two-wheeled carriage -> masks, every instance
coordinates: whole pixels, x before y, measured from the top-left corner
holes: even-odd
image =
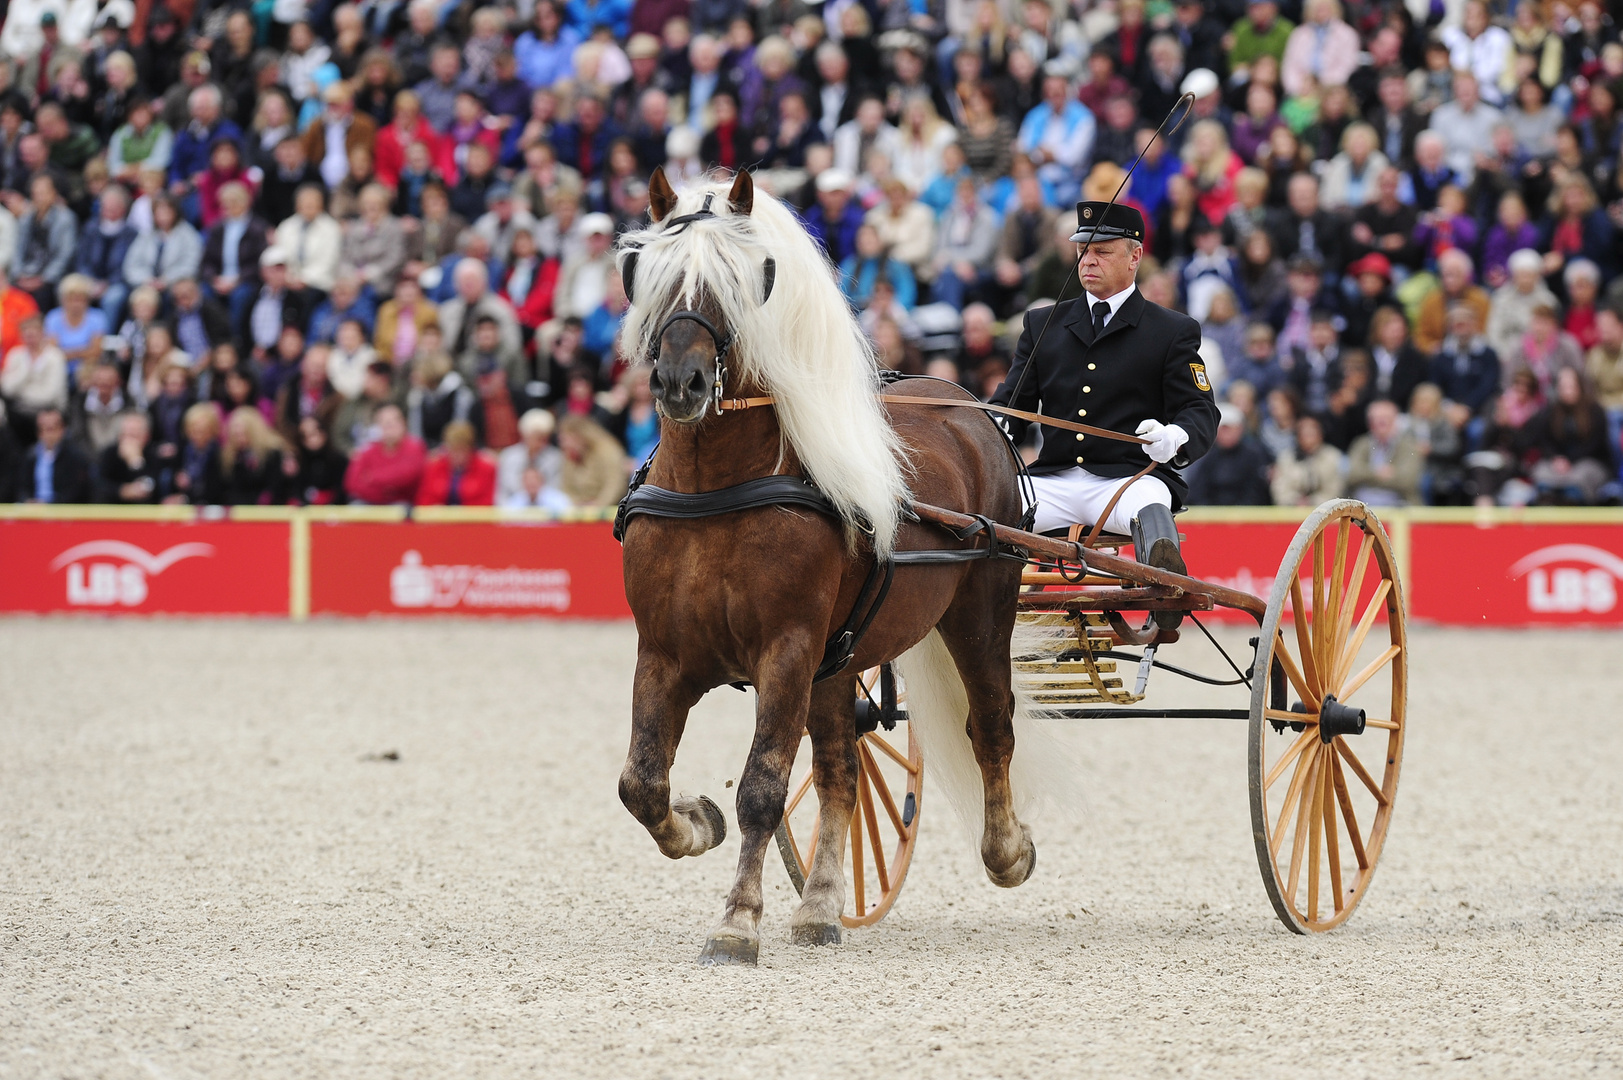
[[[1297,933],[1329,930],[1345,921],[1366,893],[1390,824],[1404,744],[1407,663],[1403,601],[1391,546],[1375,515],[1360,502],[1337,499],[1309,515],[1286,552],[1268,600],[1142,565],[1121,555],[1130,538],[1104,535],[1086,542],[1078,529],[1059,539],[996,526],[994,542],[1026,555],[1017,621],[1029,632],[1016,637],[1016,685],[1048,716],[1074,719],[1203,717],[1248,720],[1250,810],[1254,842],[1265,888],[1282,922]],[[907,722],[904,690],[888,664],[864,673],[856,712],[859,736],[858,806],[848,830],[846,927],[871,925],[885,916],[901,891],[917,840],[923,803],[923,753]],[[1159,659],[1161,647],[1177,642],[1181,630],[1136,623],[1131,614],[1173,610],[1193,618],[1216,607],[1243,611],[1259,624],[1251,665],[1230,678],[1197,675]],[[801,760],[776,838],[790,879],[800,888],[814,853],[817,809],[808,760]],[[1216,685],[1247,685],[1250,708],[1143,708],[1148,678],[1156,668]],[[917,506],[920,517],[950,528],[974,527],[973,517]]]

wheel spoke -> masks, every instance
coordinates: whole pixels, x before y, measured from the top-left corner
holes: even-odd
[[[878,769],[877,763],[867,745],[866,738],[857,743],[864,767],[875,776],[875,788],[898,836],[905,836],[906,828],[887,785]]]
[[[1297,801],[1306,777],[1311,773],[1313,762],[1320,751],[1322,744],[1316,741],[1310,743],[1300,755],[1290,784],[1281,804],[1281,810],[1270,841],[1270,851],[1273,858],[1277,859],[1280,845],[1291,818],[1291,808]]]
[[[853,807],[849,825],[851,856],[851,863],[853,870],[853,882],[855,894],[855,913],[859,918],[867,914],[865,899],[865,872],[860,815],[857,807]],[[859,783],[858,788],[858,803],[861,798]]]
[[[1328,663],[1332,670],[1339,668],[1360,595],[1369,557],[1375,541],[1373,534],[1367,533],[1362,535],[1362,542],[1341,598],[1333,648],[1328,655]]]
[[[1397,730],[1399,726],[1398,724],[1389,720],[1366,717],[1365,722],[1366,726],[1371,727],[1388,730]]]
[[[1306,801],[1304,808],[1307,816],[1308,841],[1308,921],[1317,921],[1319,904],[1321,833],[1323,822],[1323,794],[1325,767],[1322,759],[1313,781],[1311,797]]]
[[[1308,706],[1316,712],[1319,707],[1320,697],[1310,690],[1301,672],[1289,653],[1282,634],[1277,634],[1276,647],[1273,652],[1274,657],[1279,660],[1289,679]],[[1303,652],[1304,662],[1310,662],[1311,653]]]
[[[1321,809],[1325,834],[1326,852],[1334,910],[1338,915],[1343,907],[1342,885],[1338,833],[1335,815],[1333,786],[1327,771],[1320,785],[1322,790]]]
[[[809,773],[796,792],[790,799],[785,808],[784,812],[786,816],[793,813],[813,785],[813,773]]]
[[[1283,752],[1271,769],[1263,784],[1264,791],[1270,788],[1276,783],[1290,763],[1307,745],[1310,740],[1318,737],[1316,730],[1306,730]]]
[[[911,775],[917,775],[919,770],[907,757],[893,747],[886,739],[877,737],[873,741],[885,754],[902,767]]]
[[[1339,693],[1339,689],[1363,645],[1384,601],[1391,588],[1392,582],[1383,579],[1376,588],[1375,592],[1358,623],[1357,629],[1348,645],[1343,649],[1331,681],[1331,689],[1326,692]]]
[[[1347,682],[1340,700],[1346,701],[1387,663],[1400,654],[1402,647],[1397,644],[1393,644],[1374,660],[1356,676]]]
[[[1346,568],[1347,550],[1350,522],[1344,519],[1338,523],[1332,569],[1329,573],[1329,593],[1327,610],[1315,613],[1315,626],[1322,626],[1322,634],[1319,640],[1319,649],[1315,657],[1316,665],[1319,669],[1327,672],[1331,670],[1336,652],[1336,642],[1343,602],[1344,576]]]
[[[1318,725],[1319,713],[1301,712],[1273,709],[1264,709],[1265,719],[1282,721],[1292,723],[1303,723],[1313,726]]]
[[[1290,903],[1294,908],[1303,854],[1309,831],[1309,808],[1316,790],[1318,771],[1322,761],[1322,754],[1315,754],[1295,805],[1293,850],[1290,862],[1286,894]],[[1291,808],[1285,809],[1288,816]]]
[[[1389,799],[1378,784],[1374,780],[1356,755],[1345,743],[1341,737],[1337,737],[1332,744],[1345,760],[1354,773],[1358,776],[1381,806],[1388,805]]]
[[[1369,865],[1339,757],[1332,753],[1331,760],[1334,786],[1349,835],[1349,839],[1356,859],[1361,870],[1367,870]]]
[[[1315,700],[1323,696],[1324,690],[1312,658],[1311,629],[1310,619],[1304,602],[1299,573],[1292,577],[1291,590],[1295,631],[1300,654],[1302,658],[1306,685]]]
[[[890,891],[889,879],[885,848],[879,834],[878,824],[868,774],[864,771],[859,773],[860,780],[861,808],[868,831],[871,855],[882,896]]]

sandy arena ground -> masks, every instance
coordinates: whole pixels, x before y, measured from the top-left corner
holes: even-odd
[[[1416,632],[1408,752],[1392,835],[1369,899],[1341,932],[1304,940],[1278,925],[1261,886],[1248,830],[1244,725],[1217,721],[1114,721],[1067,729],[1085,758],[1086,820],[1038,823],[1038,875],[1013,892],[991,887],[941,803],[930,804],[907,888],[888,920],[821,951],[786,944],[793,891],[773,861],[760,969],[699,969],[693,962],[732,876],[737,837],[703,858],[668,863],[615,798],[627,731],[634,636],[631,626],[464,622],[317,624],[0,621],[0,1077],[617,1077],[1110,1076],[1623,1076],[1623,733],[1617,634]],[[751,697],[724,689],[700,705],[677,764],[676,786],[724,804],[748,746]],[[1190,636],[1173,662],[1219,671],[1210,647]],[[1160,674],[1163,704],[1195,704],[1204,695]]]

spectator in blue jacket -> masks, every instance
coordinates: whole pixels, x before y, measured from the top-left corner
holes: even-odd
[[[917,304],[917,283],[911,268],[905,263],[892,259],[887,255],[877,229],[864,223],[857,232],[854,252],[840,263],[842,292],[855,308],[861,309],[867,306],[873,295],[875,285],[881,279],[889,281],[894,291],[896,300],[902,307],[910,311]]]
[[[600,27],[607,28],[617,41],[625,41],[629,35],[633,0],[569,0],[565,12],[566,24],[583,38],[588,38]]]
[[[821,173],[816,179],[817,201],[805,214],[806,227],[834,264],[839,265],[856,251],[856,236],[865,218],[862,208],[851,196],[853,178],[842,169],[832,168]]]
[[[216,139],[227,139],[242,143],[241,129],[230,120],[223,117],[220,90],[211,84],[193,89],[187,99],[191,121],[175,136],[169,168],[170,192],[182,200],[186,218],[195,225],[201,220],[198,198],[195,188],[196,182],[209,169],[211,148]]]
[[[606,103],[594,94],[586,93],[576,100],[574,122],[558,124],[551,136],[558,162],[573,167],[585,178],[589,179],[607,171],[610,145],[621,133],[608,117]]]
[[[117,327],[129,289],[124,280],[122,270],[126,256],[138,233],[127,219],[129,197],[124,188],[112,184],[101,195],[98,216],[83,227],[76,252],[75,270],[93,281],[93,293],[110,326]]]
[[[540,0],[535,6],[532,28],[519,36],[513,47],[520,78],[532,89],[551,87],[560,80],[573,76],[573,52],[583,39],[573,27],[565,26],[558,5],[551,0]]]

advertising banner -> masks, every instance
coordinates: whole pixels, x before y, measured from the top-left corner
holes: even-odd
[[[287,616],[289,608],[290,530],[286,522],[164,522],[109,520],[0,520],[0,611],[45,613],[74,611],[113,614],[227,614]]]
[[[1623,530],[1614,525],[1417,523],[1412,526],[1410,609],[1414,618],[1458,625],[1623,625],[1623,605],[1618,602],[1623,586]]]
[[[310,614],[548,616],[603,618],[630,617],[622,586],[621,551],[607,523],[313,523],[311,527]]]
[[[1179,520],[1179,529],[1185,536],[1182,551],[1190,576],[1218,585],[1255,595],[1266,601],[1283,557],[1299,526],[1298,522],[1280,523],[1194,522]],[[1243,612],[1226,609],[1201,614],[1202,620],[1237,621],[1255,625],[1250,616]]]

